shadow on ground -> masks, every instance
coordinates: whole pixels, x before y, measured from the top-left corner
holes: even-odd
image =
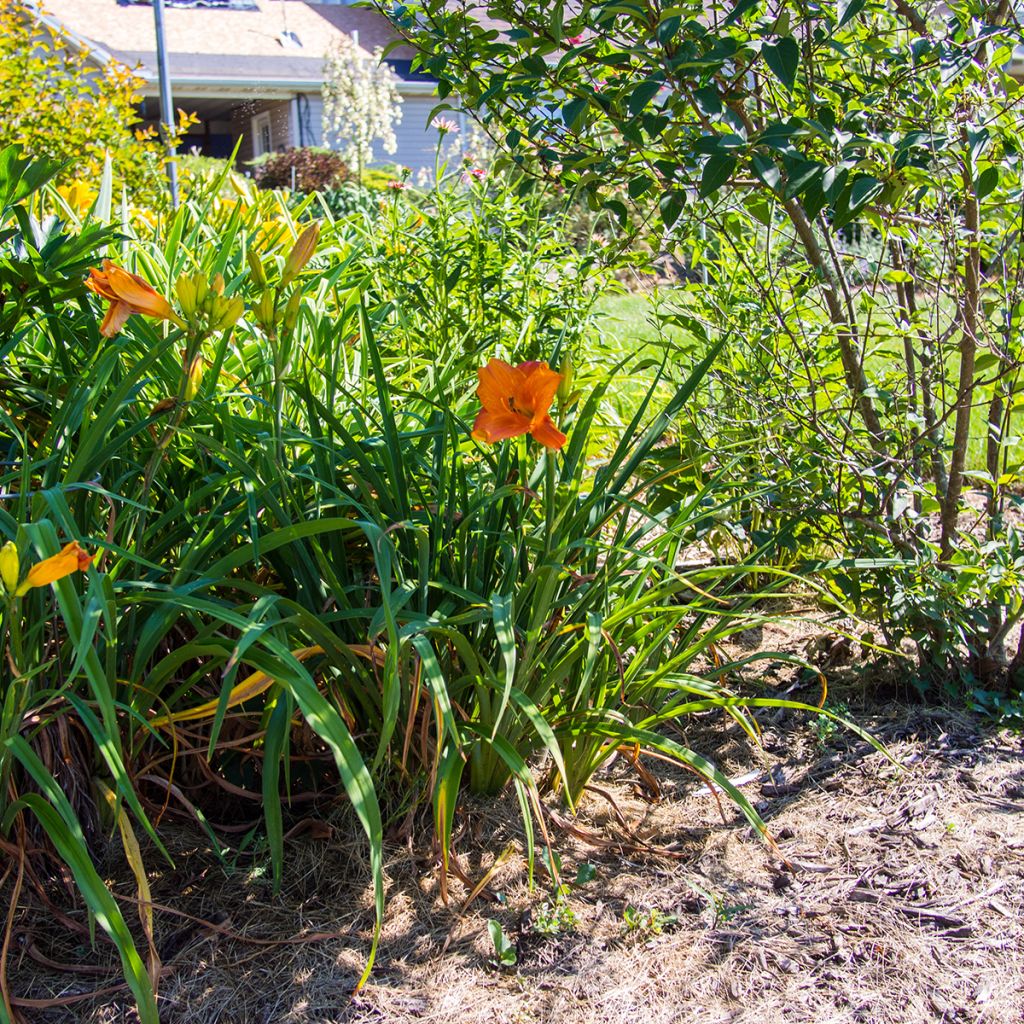
[[[288,843],[285,892],[275,898],[261,858],[241,858],[231,871],[216,860],[201,837],[177,835],[176,870],[152,877],[153,898],[161,905],[218,924],[216,930],[158,911],[158,939],[165,967],[159,994],[164,1024],[340,1024],[437,1021],[490,1024],[554,1021],[567,1024],[643,1019],[644,1024],[943,1021],[1018,1024],[1024,1017],[1024,748],[1020,737],[985,731],[980,721],[941,710],[860,704],[849,694],[856,719],[890,746],[898,766],[855,737],[825,734],[791,711],[762,716],[763,749],[753,748],[737,725],[709,718],[682,737],[737,777],[770,826],[777,846],[762,843],[731,807],[722,808],[688,773],[650,763],[662,789],[656,801],[622,759],[604,772],[575,820],[553,828],[567,877],[582,863],[594,864],[597,876],[568,897],[576,928],[546,937],[534,933],[550,894],[542,874],[529,890],[516,802],[462,805],[458,847],[468,878],[478,880],[511,845],[483,895],[459,913],[469,889],[453,879],[448,906],[440,900],[437,866],[412,843],[390,847],[388,914],[375,974],[359,996],[350,995],[368,948],[372,917],[364,851],[342,817],[329,838],[313,840],[304,832]],[[87,964],[91,956],[69,929],[25,922],[7,972],[14,994],[41,999],[89,993],[104,977],[49,970],[41,961]],[[25,1008],[25,1021],[101,1024],[135,1020],[122,993],[57,1009]],[[495,969],[487,921],[497,918],[520,950],[515,969]],[[627,907],[649,922],[629,929]],[[133,887],[123,878],[117,891],[130,895]]]

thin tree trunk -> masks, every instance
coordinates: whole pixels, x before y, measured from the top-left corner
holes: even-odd
[[[921,410],[925,423],[925,437],[929,446],[929,460],[937,494],[941,497],[945,494],[947,486],[947,475],[941,451],[941,432],[938,425],[932,383],[932,377],[935,358],[932,342],[925,330],[918,326],[916,332],[920,347],[920,378],[916,376],[915,355],[910,337],[905,340],[905,356],[914,411]],[[899,299],[908,323],[913,324],[917,318],[916,282],[917,278],[915,268],[907,258],[901,239],[892,239],[891,251],[895,269],[903,271],[909,275],[910,281],[902,283],[898,288]]]
[[[950,461],[948,482],[941,509],[940,558],[947,561],[951,556],[954,548],[970,433],[978,327],[980,284],[980,238],[978,201],[971,175],[968,143],[965,131],[961,136],[965,152],[962,170],[965,190],[964,221],[968,239],[964,260],[964,288],[960,312],[961,328],[959,378],[953,446]]]
[[[1003,447],[1002,437],[1004,424],[1005,402],[1003,391],[1003,381],[1000,379],[995,382],[993,396],[989,405],[987,421],[986,458],[986,469],[990,479],[986,509],[988,533],[991,538],[993,522],[1000,510],[1000,492],[999,479],[1001,475]]]
[[[795,228],[810,263],[821,275],[822,291],[831,321],[836,328],[842,363],[847,384],[870,435],[872,449],[882,457],[886,456],[882,426],[868,391],[869,385],[855,346],[855,326],[843,307],[833,268],[828,265],[811,223],[801,205],[795,200],[787,200],[782,204]]]

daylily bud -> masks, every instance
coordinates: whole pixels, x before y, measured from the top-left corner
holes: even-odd
[[[273,294],[268,291],[263,293],[256,307],[255,314],[258,321],[264,329],[269,331],[273,327],[275,320],[275,307]]]
[[[0,579],[6,592],[12,594],[16,591],[18,582],[20,562],[16,545],[9,540],[0,549]]]
[[[319,235],[319,224],[315,221],[300,235],[286,261],[281,280],[281,287],[285,287],[291,283],[302,269],[310,260],[316,248]]]
[[[241,296],[227,297],[220,296],[214,301],[210,322],[211,329],[223,331],[233,327],[244,311],[244,301]]]
[[[301,290],[296,290],[290,295],[285,311],[283,321],[283,325],[286,331],[293,331],[297,322],[301,305],[302,294]]]
[[[246,257],[249,268],[255,284],[261,290],[266,288],[267,284],[266,274],[261,260],[257,253],[251,248],[246,249]]]
[[[196,301],[197,307],[203,307],[205,303],[209,290],[209,286],[206,277],[201,271],[197,271],[192,276],[193,284],[196,290]]]
[[[556,391],[556,395],[559,406],[563,407],[569,404],[573,393],[572,387],[574,378],[574,365],[570,354],[566,352],[561,361],[559,369],[562,378]]]
[[[224,292],[225,282],[222,274],[217,272],[211,280],[210,285],[210,290],[217,296],[222,296]]]
[[[191,361],[191,365],[183,367],[186,378],[184,394],[185,401],[192,401],[198,392],[202,380],[204,367],[204,360],[201,353],[197,353]]]
[[[191,276],[183,273],[177,280],[175,287],[180,307],[185,317],[190,318],[195,314],[197,307],[196,294],[196,288]]]

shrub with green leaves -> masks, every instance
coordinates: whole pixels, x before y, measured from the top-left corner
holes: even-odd
[[[718,394],[726,403],[696,428],[717,452],[741,453],[772,500],[749,503],[749,530],[776,529],[795,512],[806,520],[804,552],[842,558],[835,587],[868,598],[860,609],[878,620],[893,646],[915,645],[921,685],[951,679],[1005,693],[1021,686],[1024,605],[1009,552],[1018,544],[1012,523],[1022,466],[1015,419],[1020,407],[1022,264],[1020,260],[1022,91],[1015,55],[1020,30],[1012,7],[964,0],[940,6],[859,2],[826,5],[686,2],[669,6],[606,0],[466,3],[415,0],[386,11],[420,53],[419,66],[439,79],[443,103],[476,115],[503,149],[503,163],[554,181],[624,225],[650,221],[662,227],[664,248],[702,276],[701,287],[685,291],[678,322],[697,340],[731,336]],[[949,574],[963,603],[947,600]],[[869,255],[852,243],[856,237],[872,241]]]

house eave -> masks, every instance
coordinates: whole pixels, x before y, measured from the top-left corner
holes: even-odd
[[[262,78],[259,82],[234,78],[217,77],[175,76],[171,75],[171,85],[175,97],[187,98],[192,95],[259,99],[288,98],[298,93],[320,94],[323,86],[323,80]],[[398,87],[399,94],[406,96],[430,96],[436,92],[435,83],[400,81]],[[157,76],[147,72],[141,75],[145,83],[144,93],[148,97],[158,96],[159,85]]]
[[[60,20],[46,13],[35,0],[29,0],[28,7],[38,22],[63,37],[75,52],[84,52],[99,68],[116,60],[113,54],[103,47],[88,40],[74,31]]]

